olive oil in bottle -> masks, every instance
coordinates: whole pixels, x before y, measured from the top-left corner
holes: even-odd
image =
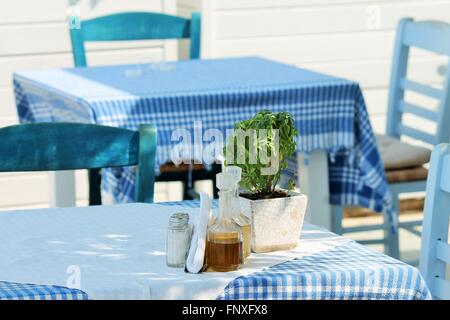
[[[241,263],[241,251],[242,242],[240,241],[238,232],[227,232],[229,231],[223,233],[215,232],[211,234],[208,240],[208,247],[209,251],[208,260],[209,267],[214,271],[218,271],[222,272],[227,271],[232,271],[238,269]]]
[[[232,215],[233,219],[241,228],[243,236],[243,258],[244,260],[250,255],[251,251],[251,226],[250,219],[241,212],[239,200],[239,186],[241,179],[242,173],[242,169],[237,166],[227,166],[225,171],[232,176],[233,186],[232,193],[233,191],[232,202]]]
[[[217,175],[217,182],[219,190],[219,204],[218,217],[213,225],[208,228],[207,235],[207,246],[206,259],[209,270],[222,272],[231,271],[238,269],[243,260],[242,251],[242,232],[240,227],[233,221],[231,208],[232,200],[231,179],[230,175],[222,172]]]

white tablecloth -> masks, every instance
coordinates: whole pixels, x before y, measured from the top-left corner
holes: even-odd
[[[252,254],[247,263],[239,271],[224,273],[209,272],[200,274],[185,273],[182,269],[168,268],[165,263],[165,238],[169,215],[174,212],[186,211],[194,218],[198,209],[165,206],[154,204],[125,204],[118,205],[77,208],[42,209],[4,212],[0,213],[0,280],[26,283],[58,285],[72,287],[77,287],[87,293],[90,299],[213,299],[220,295],[227,284],[237,277],[259,271],[290,259],[324,251],[350,241],[344,238],[305,223],[299,246],[291,251],[260,254]]]

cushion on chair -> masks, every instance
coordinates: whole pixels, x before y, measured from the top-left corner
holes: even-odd
[[[386,170],[420,167],[424,164],[429,162],[431,154],[430,150],[423,147],[411,145],[394,138],[384,135],[376,135],[376,138],[383,163]]]
[[[419,167],[407,168],[405,169],[387,170],[385,172],[386,177],[389,183],[398,183],[425,180],[427,179],[428,170],[421,166]]]

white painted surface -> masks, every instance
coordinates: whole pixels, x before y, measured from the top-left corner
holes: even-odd
[[[69,0],[16,0],[14,1],[1,1],[0,6],[0,127],[18,123],[12,86],[12,72],[16,70],[57,67],[69,67],[73,65],[71,51],[69,34],[66,21]],[[177,44],[173,41],[134,41],[130,43],[119,42],[87,44],[88,64],[93,65],[159,61],[177,59]],[[50,187],[48,173],[2,173],[0,177],[0,210],[21,207],[43,207],[48,206],[50,200],[49,193]],[[164,12],[172,14],[176,13],[176,0],[130,0],[126,1],[118,0],[80,0],[78,3],[81,17],[85,19],[108,14],[127,11],[143,11]],[[76,188],[77,198],[77,204],[87,204],[87,179],[85,171],[78,171],[76,175],[77,184]],[[163,199],[173,198],[168,192],[168,184],[163,184],[156,187],[156,197]],[[173,193],[176,197],[179,193],[176,185]]]
[[[408,16],[418,19],[431,19],[442,20],[450,23],[450,0],[264,0],[178,0],[178,9],[180,14],[188,15],[192,11],[201,11],[203,20],[202,37],[202,57],[223,57],[245,55],[258,55],[306,68],[358,81],[362,86],[375,132],[383,132],[386,120],[387,92],[396,24],[401,17]],[[442,82],[447,58],[435,56],[422,50],[412,50],[411,55],[410,77],[424,83],[436,85]],[[419,101],[416,96],[412,101]],[[428,106],[435,107],[432,103]]]

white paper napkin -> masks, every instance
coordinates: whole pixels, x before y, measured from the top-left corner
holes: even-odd
[[[211,216],[211,199],[206,193],[202,192],[200,194],[200,212],[195,223],[190,247],[188,254],[186,262],[186,271],[193,273],[197,273],[201,271],[203,267],[205,254],[207,226]]]

